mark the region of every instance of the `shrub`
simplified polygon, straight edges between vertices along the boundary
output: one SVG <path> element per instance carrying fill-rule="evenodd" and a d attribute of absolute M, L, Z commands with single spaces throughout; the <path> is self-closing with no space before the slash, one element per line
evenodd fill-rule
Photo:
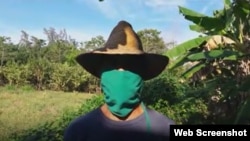
<path fill-rule="evenodd" d="M 144 90 L 142 96 L 142 98 L 146 105 L 162 113 L 172 119 L 178 124 L 195 123 L 201 123 L 205 122 L 207 115 L 208 115 L 207 106 L 203 99 L 198 92 L 199 89 L 194 87 L 190 87 L 188 84 L 180 82 L 178 75 L 167 71 L 164 71 L 160 76 L 145 83 Z"/>

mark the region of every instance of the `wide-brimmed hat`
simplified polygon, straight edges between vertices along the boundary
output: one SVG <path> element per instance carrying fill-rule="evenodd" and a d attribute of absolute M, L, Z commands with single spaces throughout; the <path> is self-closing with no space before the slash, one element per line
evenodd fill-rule
<path fill-rule="evenodd" d="M 120 21 L 114 28 L 111 33 L 107 41 L 103 47 L 97 49 L 90 52 L 80 54 L 76 57 L 76 61 L 85 69 L 90 73 L 96 77 L 100 78 L 102 72 L 108 69 L 115 69 L 122 68 L 131 71 L 140 75 L 144 80 L 148 80 L 153 78 L 159 75 L 165 68 L 169 61 L 168 57 L 163 55 L 143 52 L 142 44 L 140 39 L 133 29 L 132 25 L 125 21 Z"/>

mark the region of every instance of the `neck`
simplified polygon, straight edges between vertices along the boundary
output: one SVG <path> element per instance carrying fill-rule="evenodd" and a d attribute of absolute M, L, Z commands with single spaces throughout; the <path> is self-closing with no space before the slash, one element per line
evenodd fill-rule
<path fill-rule="evenodd" d="M 134 119 L 141 115 L 144 111 L 141 105 L 142 104 L 138 104 L 132 111 L 129 115 L 123 118 L 119 117 L 115 115 L 110 112 L 107 105 L 105 104 L 101 106 L 101 110 L 104 115 L 108 118 L 112 120 L 119 121 L 126 121 Z"/>

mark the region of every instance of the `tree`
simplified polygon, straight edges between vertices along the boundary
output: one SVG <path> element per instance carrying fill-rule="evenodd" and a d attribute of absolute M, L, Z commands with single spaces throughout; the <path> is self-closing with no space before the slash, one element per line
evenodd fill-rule
<path fill-rule="evenodd" d="M 85 51 L 91 51 L 98 48 L 103 47 L 105 43 L 104 37 L 99 35 L 100 36 L 97 36 L 90 39 L 92 40 L 86 41 L 84 43 L 84 47 Z"/>
<path fill-rule="evenodd" d="M 2 36 L 0 36 L 0 66 L 4 66 L 8 61 L 12 61 L 16 60 L 17 50 L 16 46 L 12 43 L 10 37 Z"/>
<path fill-rule="evenodd" d="M 21 33 L 21 38 L 19 42 L 20 47 L 21 46 L 25 46 L 26 47 L 30 46 L 31 42 L 30 44 L 29 38 L 29 34 L 26 32 L 22 30 Z"/>
<path fill-rule="evenodd" d="M 0 53 L 1 57 L 1 61 L 0 66 L 2 67 L 5 61 L 6 51 L 5 42 L 7 38 L 5 37 L 0 37 L 0 47 L 1 55 Z"/>
<path fill-rule="evenodd" d="M 155 29 L 145 29 L 143 30 L 137 32 L 137 33 L 140 38 L 142 42 L 143 48 L 144 46 L 144 51 L 146 52 L 153 53 L 162 54 L 166 49 L 165 43 L 163 39 L 163 38 L 160 37 L 160 34 L 161 32 Z"/>
<path fill-rule="evenodd" d="M 179 7 L 180 13 L 188 20 L 195 24 L 190 25 L 190 29 L 197 32 L 202 33 L 202 36 L 185 42 L 166 52 L 166 55 L 170 57 L 172 62 L 169 66 L 170 71 L 180 67 L 187 63 L 193 63 L 190 67 L 183 75 L 184 77 L 189 79 L 192 83 L 204 85 L 204 91 L 207 90 L 214 102 L 219 103 L 214 106 L 214 117 L 224 115 L 229 121 L 237 123 L 247 122 L 249 123 L 250 116 L 246 110 L 247 110 L 250 105 L 250 90 L 248 86 L 250 85 L 250 27 L 250 11 L 249 0 L 244 0 L 240 1 L 236 0 L 232 1 L 228 0 L 224 0 L 224 8 L 221 10 L 215 10 L 213 16 L 207 16 L 183 7 Z"/>

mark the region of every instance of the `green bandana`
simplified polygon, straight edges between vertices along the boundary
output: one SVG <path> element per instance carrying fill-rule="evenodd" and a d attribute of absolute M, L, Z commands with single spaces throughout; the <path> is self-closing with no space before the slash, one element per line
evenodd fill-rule
<path fill-rule="evenodd" d="M 139 96 L 141 92 L 143 84 L 143 79 L 138 75 L 129 71 L 110 70 L 112 71 L 106 71 L 102 73 L 101 78 L 101 87 L 104 93 L 105 97 L 105 101 L 108 106 L 109 110 L 115 115 L 119 116 L 120 117 L 126 117 L 135 107 L 137 105 L 141 102 Z"/>

